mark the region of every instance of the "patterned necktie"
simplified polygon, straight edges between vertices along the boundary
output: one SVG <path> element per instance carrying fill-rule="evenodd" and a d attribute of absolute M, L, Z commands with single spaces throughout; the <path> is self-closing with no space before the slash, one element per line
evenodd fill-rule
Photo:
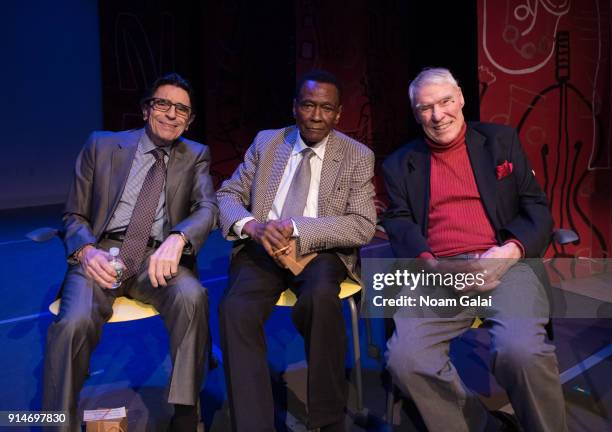
<path fill-rule="evenodd" d="M 293 216 L 303 216 L 304 208 L 305 208 L 310 186 L 311 174 L 310 160 L 315 154 L 313 150 L 309 148 L 307 148 L 301 151 L 303 157 L 295 173 L 289 188 L 281 214 L 281 219 Z"/>
<path fill-rule="evenodd" d="M 149 170 L 144 180 L 133 210 L 131 217 L 120 252 L 120 257 L 126 266 L 126 269 L 123 275 L 123 279 L 126 279 L 135 274 L 136 274 L 143 260 L 151 232 L 155 214 L 166 177 L 166 168 L 164 160 L 164 152 L 159 149 L 155 149 L 150 152 L 155 158 L 155 162 Z"/>

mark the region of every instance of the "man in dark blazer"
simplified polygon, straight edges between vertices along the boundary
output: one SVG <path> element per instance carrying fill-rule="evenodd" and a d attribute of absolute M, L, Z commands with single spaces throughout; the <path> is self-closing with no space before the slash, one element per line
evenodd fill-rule
<path fill-rule="evenodd" d="M 548 243 L 553 226 L 545 195 L 538 184 L 514 129 L 506 126 L 483 123 L 466 123 L 462 113 L 464 98 L 456 81 L 447 69 L 437 68 L 422 71 L 410 85 L 409 95 L 416 120 L 422 126 L 425 137 L 411 142 L 388 157 L 382 168 L 390 203 L 384 222 L 395 256 L 403 258 L 421 258 L 427 260 L 427 266 L 442 271 L 453 269 L 441 258 L 454 257 L 474 260 L 488 270 L 484 285 L 472 289 L 491 296 L 493 304 L 486 309 L 484 323 L 492 336 L 493 372 L 498 382 L 506 389 L 515 412 L 525 431 L 566 431 L 565 412 L 554 347 L 545 341 L 549 307 L 544 287 L 530 267 L 518 259 L 540 257 Z M 396 329 L 388 344 L 388 367 L 397 385 L 414 400 L 430 431 L 460 431 L 515 430 L 517 419 L 499 412 L 489 414 L 475 395 L 464 386 L 448 355 L 450 340 L 459 336 L 470 327 L 474 317 L 460 314 L 453 318 L 409 318 L 397 312 L 394 318 Z"/>
<path fill-rule="evenodd" d="M 177 74 L 169 74 L 157 80 L 142 103 L 142 113 L 146 123 L 144 129 L 119 132 L 93 132 L 79 155 L 63 218 L 65 225 L 64 240 L 69 266 L 62 288 L 59 316 L 49 327 L 45 360 L 43 410 L 68 410 L 71 422 L 66 430 L 81 430 L 76 411 L 79 392 L 86 378 L 91 353 L 99 342 L 102 326 L 112 316 L 112 306 L 116 297 L 125 295 L 152 305 L 159 311 L 169 331 L 173 368 L 170 381 L 168 401 L 176 406 L 170 429 L 194 431 L 197 425 L 196 403 L 204 373 L 208 339 L 208 296 L 197 277 L 195 257 L 216 223 L 218 209 L 209 170 L 210 154 L 206 146 L 180 137 L 193 121 L 192 92 L 189 83 Z M 110 247 L 121 248 L 121 258 L 126 262 L 120 287 L 115 288 L 120 276 L 110 262 Z"/>
<path fill-rule="evenodd" d="M 357 277 L 358 247 L 368 243 L 374 235 L 376 216 L 373 199 L 374 155 L 366 146 L 335 130 L 341 111 L 339 86 L 332 74 L 320 71 L 307 74 L 298 81 L 293 108 L 296 125 L 280 129 L 261 131 L 246 152 L 243 162 L 218 191 L 221 230 L 226 238 L 237 241 L 232 254 L 228 288 L 220 306 L 220 322 L 223 352 L 233 426 L 234 431 L 274 431 L 274 407 L 265 346 L 264 323 L 282 292 L 290 287 L 299 299 L 293 309 L 293 322 L 304 338 L 308 365 L 308 400 L 309 426 L 324 431 L 344 430 L 344 413 L 348 392 L 345 373 L 346 334 L 339 295 L 340 285 L 347 275 Z M 290 252 L 291 239 L 295 239 L 298 256 L 318 253 L 300 274 L 294 275 L 278 260 L 279 251 Z"/>

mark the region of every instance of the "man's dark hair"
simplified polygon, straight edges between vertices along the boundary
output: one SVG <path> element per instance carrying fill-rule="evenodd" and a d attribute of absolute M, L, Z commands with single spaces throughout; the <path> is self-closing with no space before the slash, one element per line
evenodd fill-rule
<path fill-rule="evenodd" d="M 186 91 L 189 97 L 191 106 L 193 112 L 194 100 L 193 89 L 191 85 L 187 80 L 177 73 L 173 72 L 162 76 L 156 79 L 143 98 L 142 103 L 153 97 L 158 88 L 165 85 L 172 85 L 180 88 Z"/>
<path fill-rule="evenodd" d="M 295 95 L 296 101 L 299 97 L 301 89 L 305 82 L 309 81 L 313 81 L 321 83 L 326 83 L 331 84 L 335 86 L 338 92 L 339 102 L 340 102 L 342 94 L 342 90 L 336 77 L 336 76 L 329 72 L 324 70 L 313 70 L 308 72 L 301 76 L 297 82 L 295 90 Z"/>

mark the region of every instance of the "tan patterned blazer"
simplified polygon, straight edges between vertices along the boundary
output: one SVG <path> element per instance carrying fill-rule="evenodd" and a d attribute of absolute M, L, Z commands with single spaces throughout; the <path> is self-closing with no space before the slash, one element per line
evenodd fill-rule
<path fill-rule="evenodd" d="M 373 237 L 375 231 L 376 213 L 373 199 L 374 195 L 373 177 L 374 169 L 374 153 L 364 145 L 337 131 L 331 131 L 323 162 L 318 199 L 318 217 L 293 217 L 299 233 L 298 246 L 300 254 L 329 250 L 333 250 L 345 264 L 351 277 L 358 279 L 358 247 L 367 244 Z M 217 193 L 220 211 L 220 225 L 223 235 L 229 240 L 237 240 L 232 228 L 233 224 L 246 217 L 253 217 L 259 221 L 265 221 L 272 205 L 283 173 L 298 135 L 297 126 L 282 129 L 260 131 L 246 152 L 243 161 L 230 178 L 225 181 Z M 234 253 L 242 246 L 237 242 Z"/>

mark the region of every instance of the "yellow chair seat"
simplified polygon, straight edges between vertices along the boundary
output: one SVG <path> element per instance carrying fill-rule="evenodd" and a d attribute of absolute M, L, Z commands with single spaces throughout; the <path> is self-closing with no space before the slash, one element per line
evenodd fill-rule
<path fill-rule="evenodd" d="M 339 298 L 344 299 L 352 296 L 361 290 L 361 286 L 357 283 L 349 279 L 347 279 L 341 283 L 340 288 Z M 297 301 L 295 294 L 289 289 L 288 289 L 281 293 L 276 303 L 276 306 L 285 306 L 289 307 L 294 306 Z"/>
<path fill-rule="evenodd" d="M 115 299 L 113 306 L 113 314 L 108 322 L 122 322 L 142 319 L 158 315 L 158 311 L 151 305 L 140 302 L 136 300 L 121 296 Z M 56 315 L 59 313 L 61 298 L 58 298 L 49 305 L 49 309 L 52 314 Z"/>

